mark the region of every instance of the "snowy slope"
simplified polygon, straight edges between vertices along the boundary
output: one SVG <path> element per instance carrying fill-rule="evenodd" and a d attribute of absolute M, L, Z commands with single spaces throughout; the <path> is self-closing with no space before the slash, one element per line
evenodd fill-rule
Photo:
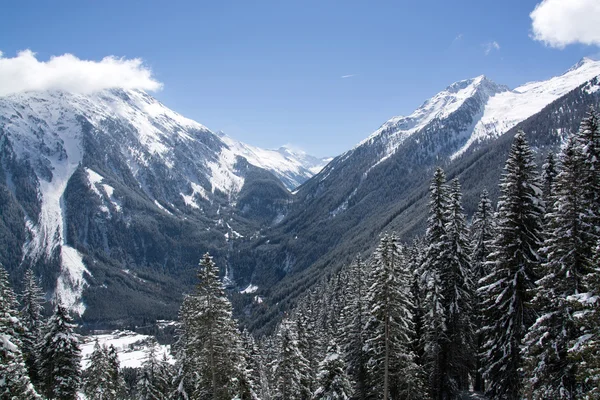
<path fill-rule="evenodd" d="M 11 158 L 29 165 L 33 169 L 37 183 L 41 214 L 25 216 L 30 238 L 24 246 L 24 256 L 34 262 L 38 260 L 49 261 L 55 257 L 58 249 L 60 270 L 55 293 L 71 310 L 80 315 L 86 310 L 81 298 L 86 284 L 85 276 L 90 273 L 83 261 L 82 255 L 67 243 L 64 195 L 68 182 L 80 164 L 93 152 L 97 165 L 101 165 L 115 176 L 132 176 L 139 186 L 158 208 L 171 215 L 178 210 L 173 204 L 176 197 L 190 210 L 200 213 L 204 211 L 203 205 L 223 204 L 223 198 L 233 206 L 245 182 L 244 171 L 237 167 L 240 156 L 255 166 L 269 170 L 282 180 L 289 189 L 293 189 L 314 174 L 319 167 L 311 159 L 250 146 L 213 132 L 201 124 L 179 115 L 143 91 L 114 89 L 85 95 L 55 91 L 21 93 L 0 97 L 0 137 L 4 138 Z M 122 206 L 106 176 L 91 168 L 86 168 L 89 188 L 102 202 L 101 210 L 109 220 L 112 213 L 122 212 Z M 117 164 L 106 165 L 107 159 L 120 160 Z M 114 170 L 124 164 L 129 172 Z"/>
<path fill-rule="evenodd" d="M 17 157 L 29 160 L 38 166 L 39 176 L 46 176 L 39 180 L 39 198 L 41 202 L 41 212 L 38 221 L 27 221 L 32 236 L 25 247 L 25 253 L 34 258 L 44 257 L 49 258 L 56 247 L 61 246 L 60 254 L 62 261 L 62 267 L 57 282 L 56 294 L 64 304 L 80 315 L 86 309 L 80 300 L 82 291 L 85 285 L 84 274 L 87 270 L 78 251 L 66 244 L 62 196 L 68 181 L 82 159 L 81 128 L 74 113 L 65 113 L 59 103 L 50 101 L 45 97 L 36 97 L 34 101 L 26 101 L 19 95 L 13 100 L 0 99 L 0 115 L 9 118 L 9 122 L 1 124 L 7 133 Z M 40 135 L 40 124 L 52 133 L 48 135 Z M 16 115 L 28 114 L 28 118 L 12 118 Z M 23 102 L 18 108 L 13 101 Z"/>
<path fill-rule="evenodd" d="M 465 80 L 454 83 L 427 101 L 409 116 L 400 116 L 392 118 L 386 122 L 377 130 L 355 147 L 356 148 L 376 145 L 383 146 L 383 150 L 379 157 L 373 164 L 371 168 L 389 158 L 404 141 L 412 135 L 425 129 L 432 123 L 448 118 L 461 109 L 468 100 L 474 101 L 481 106 L 487 102 L 492 96 L 509 90 L 506 86 L 498 85 L 482 75 L 475 78 Z"/>

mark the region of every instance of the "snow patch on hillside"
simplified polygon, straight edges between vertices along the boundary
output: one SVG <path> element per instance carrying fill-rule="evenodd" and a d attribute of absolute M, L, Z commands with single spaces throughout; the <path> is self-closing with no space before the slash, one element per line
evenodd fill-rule
<path fill-rule="evenodd" d="M 240 293 L 245 294 L 249 294 L 254 293 L 258 290 L 258 286 L 251 284 L 249 284 L 246 288 L 240 291 Z"/>
<path fill-rule="evenodd" d="M 34 167 L 38 170 L 39 188 L 38 196 L 41 202 L 41 210 L 38 221 L 26 221 L 31 233 L 31 240 L 23 246 L 25 255 L 35 260 L 42 258 L 50 259 L 55 249 L 60 246 L 60 259 L 61 265 L 55 295 L 61 302 L 73 312 L 81 315 L 86 308 L 81 299 L 82 292 L 86 284 L 83 274 L 88 272 L 78 251 L 67 244 L 63 195 L 69 180 L 82 160 L 81 135 L 81 126 L 73 115 L 62 115 L 60 104 L 42 100 L 37 101 L 25 102 L 20 111 L 16 109 L 14 103 L 0 101 L 0 114 L 10 116 L 10 120 L 5 124 L 4 128 L 10 138 L 17 157 L 23 159 L 29 159 Z M 24 114 L 34 115 L 34 118 L 15 118 Z M 45 130 L 49 134 L 39 135 L 40 130 Z M 25 94 L 19 94 L 14 97 L 21 98 Z"/>
<path fill-rule="evenodd" d="M 148 335 L 144 335 L 129 331 L 116 331 L 111 333 L 85 336 L 81 347 L 82 353 L 81 365 L 83 369 L 87 369 L 89 365 L 91 355 L 93 351 L 96 339 L 100 345 L 108 347 L 112 345 L 116 348 L 121 368 L 140 368 L 144 360 L 147 356 L 148 348 L 148 342 L 153 338 Z M 157 358 L 161 359 L 164 353 L 167 357 L 167 360 L 173 365 L 175 361 L 171 354 L 170 345 L 158 345 Z"/>
<path fill-rule="evenodd" d="M 114 196 L 114 188 L 106 183 L 103 183 L 104 177 L 89 168 L 85 168 L 88 179 L 90 189 L 104 202 L 105 200 L 112 204 L 112 205 L 117 212 L 121 212 L 122 208 L 121 204 Z M 104 213 L 110 214 L 110 211 L 105 202 L 100 208 Z"/>

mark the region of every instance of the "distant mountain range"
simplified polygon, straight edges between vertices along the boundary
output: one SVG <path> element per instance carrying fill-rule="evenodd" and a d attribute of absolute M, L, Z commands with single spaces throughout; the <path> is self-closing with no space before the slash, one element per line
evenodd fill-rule
<path fill-rule="evenodd" d="M 486 186 L 493 196 L 513 132 L 522 126 L 540 156 L 557 147 L 566 131 L 575 129 L 588 106 L 600 104 L 600 62 L 585 58 L 562 75 L 544 81 L 525 84 L 512 90 L 483 76 L 454 83 L 430 99 L 409 116 L 391 118 L 357 146 L 332 160 L 319 159 L 289 148 L 267 150 L 244 144 L 175 113 L 146 93 L 134 90 L 108 90 L 89 95 L 60 92 L 32 92 L 0 97 L 0 259 L 16 281 L 29 265 L 41 276 L 45 289 L 58 295 L 89 324 L 127 324 L 159 319 L 173 319 L 182 295 L 194 281 L 195 266 L 201 253 L 211 251 L 220 266 L 239 315 L 252 315 L 255 329 L 272 320 L 317 280 L 357 255 L 370 251 L 382 231 L 396 230 L 405 241 L 423 232 L 427 187 L 433 167 L 442 165 L 451 177 L 459 177 L 464 188 L 466 211 L 473 211 L 479 191 Z"/>

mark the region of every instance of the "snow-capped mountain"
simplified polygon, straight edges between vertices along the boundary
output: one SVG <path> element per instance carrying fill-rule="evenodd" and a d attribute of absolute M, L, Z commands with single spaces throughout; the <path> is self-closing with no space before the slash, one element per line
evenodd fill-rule
<path fill-rule="evenodd" d="M 309 155 L 304 151 L 292 148 L 288 146 L 283 146 L 276 150 L 263 149 L 258 147 L 249 145 L 235 140 L 220 131 L 218 135 L 236 155 L 244 157 L 252 165 L 271 171 L 285 184 L 288 189 L 292 190 L 320 171 L 332 158 L 319 158 Z"/>
<path fill-rule="evenodd" d="M 401 146 L 408 137 L 433 127 L 441 126 L 458 113 L 468 113 L 469 123 L 459 127 L 455 134 L 467 140 L 452 154 L 452 158 L 458 157 L 473 145 L 479 142 L 498 137 L 520 122 L 542 110 L 546 105 L 563 96 L 578 86 L 600 74 L 600 61 L 595 61 L 589 58 L 584 58 L 563 74 L 544 81 L 527 83 L 512 90 L 506 86 L 496 84 L 483 75 L 454 83 L 428 100 L 410 115 L 394 117 L 386 122 L 366 139 L 359 143 L 355 148 L 379 146 L 381 149 L 373 166 L 386 160 Z M 469 107 L 464 107 L 469 103 Z"/>
<path fill-rule="evenodd" d="M 99 250 L 92 243 L 97 241 L 108 255 L 119 242 L 91 237 L 92 231 L 100 226 L 121 223 L 130 224 L 133 213 L 131 206 L 144 200 L 157 213 L 163 213 L 175 218 L 199 218 L 205 226 L 207 218 L 217 222 L 222 230 L 236 232 L 241 229 L 223 220 L 222 213 L 247 215 L 251 196 L 254 213 L 266 203 L 270 213 L 279 214 L 282 202 L 272 206 L 272 194 L 262 196 L 259 190 L 241 192 L 259 173 L 262 187 L 267 180 L 277 187 L 277 176 L 290 191 L 312 176 L 321 167 L 305 154 L 286 153 L 279 150 L 265 150 L 244 144 L 224 135 L 211 132 L 208 128 L 173 111 L 143 91 L 114 89 L 85 95 L 55 91 L 21 93 L 0 97 L 0 138 L 2 146 L 2 164 L 7 186 L 24 211 L 25 239 L 21 241 L 22 260 L 31 263 L 54 259 L 60 268 L 56 281 L 56 292 L 63 302 L 81 315 L 85 309 L 81 296 L 87 283 L 86 276 L 93 277 L 81 249 Z M 85 183 L 87 194 L 96 206 L 90 216 L 80 213 L 91 204 L 79 204 L 76 197 L 68 192 L 67 187 L 76 187 L 76 181 Z M 243 211 L 235 208 L 243 193 L 246 206 Z M 279 197 L 285 197 L 284 189 L 276 189 Z M 103 228 L 99 235 L 105 235 L 113 228 Z M 25 177 L 28 183 L 15 183 Z"/>
<path fill-rule="evenodd" d="M 494 199 L 513 134 L 521 127 L 540 156 L 550 150 L 556 150 L 561 142 L 561 135 L 577 128 L 588 107 L 600 104 L 600 62 L 584 59 L 562 75 L 543 81 L 526 84 L 512 90 L 483 76 L 454 83 L 425 102 L 410 115 L 392 118 L 352 149 L 337 157 L 325 166 L 322 171 L 299 187 L 291 209 L 282 222 L 271 230 L 263 241 L 271 245 L 251 248 L 256 267 L 266 276 L 285 276 L 280 288 L 271 288 L 270 293 L 280 304 L 290 300 L 289 288 L 304 285 L 306 281 L 316 282 L 334 269 L 350 262 L 357 254 L 369 252 L 381 233 L 395 231 L 403 241 L 424 233 L 427 216 L 427 192 L 433 169 L 442 165 L 450 179 L 458 177 L 463 188 L 465 210 L 470 214 L 476 205 L 481 191 L 486 188 Z M 268 283 L 254 278 L 253 283 L 264 289 L 268 288 Z"/>

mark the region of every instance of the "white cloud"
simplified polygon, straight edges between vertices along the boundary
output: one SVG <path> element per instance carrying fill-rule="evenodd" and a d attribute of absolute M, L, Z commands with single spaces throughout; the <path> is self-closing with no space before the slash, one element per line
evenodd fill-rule
<path fill-rule="evenodd" d="M 492 50 L 500 50 L 500 46 L 498 42 L 494 41 L 493 41 L 483 44 L 484 49 L 484 53 L 485 55 L 489 55 L 490 54 Z"/>
<path fill-rule="evenodd" d="M 463 33 L 460 33 L 453 39 L 452 44 L 453 44 L 463 39 L 464 36 Z"/>
<path fill-rule="evenodd" d="M 344 79 L 354 77 L 358 75 L 356 74 L 351 74 L 347 75 L 344 75 L 339 78 Z"/>
<path fill-rule="evenodd" d="M 153 91 L 161 89 L 162 84 L 153 77 L 150 69 L 143 65 L 142 60 L 138 58 L 132 59 L 117 58 L 112 56 L 106 57 L 100 61 L 82 60 L 71 54 L 55 56 L 44 62 L 37 59 L 35 53 L 29 50 L 20 51 L 14 58 L 5 58 L 0 51 L 0 96 L 20 92 L 38 90 L 62 90 L 80 93 L 88 93 L 111 88 L 138 89 Z"/>
<path fill-rule="evenodd" d="M 570 44 L 580 43 L 588 45 L 600 45 L 600 1 L 596 0 L 542 0 L 530 14 L 532 21 L 532 35 L 533 39 L 544 42 L 547 46 L 562 48 Z"/>

